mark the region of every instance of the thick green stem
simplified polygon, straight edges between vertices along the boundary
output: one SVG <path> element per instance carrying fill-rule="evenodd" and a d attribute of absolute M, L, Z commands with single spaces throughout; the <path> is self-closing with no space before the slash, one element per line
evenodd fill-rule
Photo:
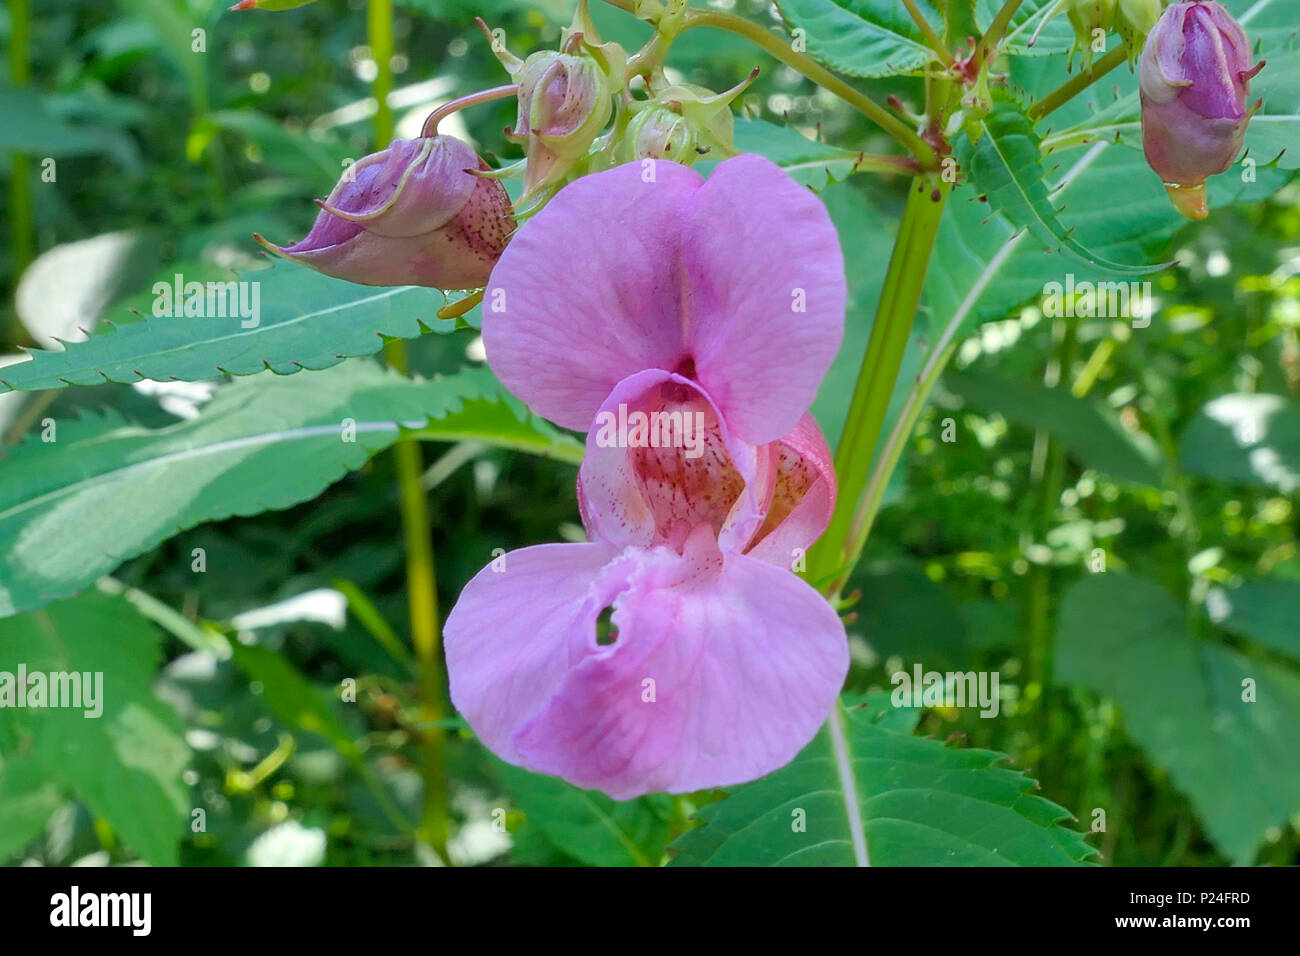
<path fill-rule="evenodd" d="M 1036 120 L 1049 114 L 1069 101 L 1124 62 L 1128 56 L 1128 46 L 1122 42 L 1119 46 L 1091 64 L 1089 68 L 1080 72 L 1054 91 L 1028 108 L 1027 115 Z"/>
<path fill-rule="evenodd" d="M 911 152 L 926 170 L 937 168 L 938 158 L 934 149 L 912 129 L 881 106 L 805 55 L 794 51 L 787 39 L 740 16 L 707 9 L 691 9 L 684 19 L 683 30 L 695 27 L 708 26 L 730 31 L 747 39 L 775 58 L 839 97 L 872 120 L 883 130 Z"/>
<path fill-rule="evenodd" d="M 809 555 L 809 578 L 834 600 L 865 546 L 870 510 L 866 485 L 870 467 L 881 435 L 891 397 L 919 303 L 937 232 L 950 187 L 927 177 L 919 177 L 912 183 L 866 352 L 861 366 L 835 462 L 840 494 L 828 530 Z"/>
<path fill-rule="evenodd" d="M 1038 726 L 1036 745 L 1040 751 L 1047 749 L 1052 719 L 1051 685 L 1052 681 L 1051 609 L 1054 574 L 1051 564 L 1034 564 L 1030 571 L 1026 595 L 1027 671 L 1026 689 L 1031 715 L 1036 711 Z M 1036 437 L 1041 465 L 1035 472 L 1037 511 L 1033 525 L 1035 537 L 1041 541 L 1051 529 L 1064 485 L 1066 461 L 1064 447 L 1045 431 L 1040 431 Z M 1062 320 L 1061 335 L 1055 359 L 1048 368 L 1046 378 L 1049 387 L 1067 388 L 1077 343 L 1077 330 L 1073 320 Z M 1037 755 L 1028 762 L 1038 764 Z"/>
<path fill-rule="evenodd" d="M 368 40 L 371 56 L 376 66 L 376 74 L 373 83 L 373 93 L 377 103 L 377 110 L 374 121 L 376 147 L 382 148 L 388 144 L 392 138 L 394 129 L 392 111 L 388 101 L 393 85 L 391 63 L 394 53 L 392 0 L 369 0 L 368 11 Z"/>
<path fill-rule="evenodd" d="M 995 17 L 989 28 L 980 40 L 972 57 L 972 61 L 978 69 L 982 69 L 986 61 L 995 54 L 997 46 L 1002 40 L 1014 15 L 1022 4 L 1023 0 L 1006 0 L 1003 6 Z"/>
<path fill-rule="evenodd" d="M 921 32 L 927 44 L 939 57 L 945 66 L 952 67 L 954 63 L 954 59 L 934 30 L 916 5 L 915 0 L 903 0 L 904 5 Z"/>
<path fill-rule="evenodd" d="M 419 836 L 446 862 L 449 825 L 443 766 L 443 731 L 438 723 L 445 717 L 440 631 L 436 587 L 435 559 L 432 545 L 427 498 L 421 482 L 424 465 L 420 444 L 407 436 L 394 445 L 394 463 L 399 489 L 399 501 L 406 560 L 406 579 L 412 643 L 418 666 L 422 733 L 424 802 Z M 376 148 L 385 146 L 393 136 L 393 116 L 387 100 L 392 87 L 391 61 L 394 48 L 391 0 L 370 0 L 368 11 L 369 46 L 377 68 L 374 91 L 378 106 L 374 121 Z M 385 355 L 390 365 L 403 374 L 409 373 L 405 340 L 393 340 L 385 345 Z"/>
<path fill-rule="evenodd" d="M 32 187 L 30 156 L 15 152 L 12 156 L 10 184 L 10 212 L 13 268 L 12 277 L 15 288 L 19 277 L 33 258 L 34 252 Z M 29 80 L 28 40 L 30 35 L 31 15 L 30 0 L 10 0 L 11 37 L 9 54 L 11 78 L 14 87 L 19 88 L 26 86 Z"/>

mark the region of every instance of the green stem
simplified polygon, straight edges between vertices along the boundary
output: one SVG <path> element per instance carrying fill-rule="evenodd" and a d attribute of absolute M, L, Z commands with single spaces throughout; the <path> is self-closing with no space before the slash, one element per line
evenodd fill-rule
<path fill-rule="evenodd" d="M 955 66 L 954 59 L 934 30 L 916 5 L 915 0 L 903 0 L 904 5 L 920 30 L 925 41 L 947 67 Z"/>
<path fill-rule="evenodd" d="M 1030 573 L 1026 595 L 1027 653 L 1027 689 L 1036 688 L 1030 699 L 1031 713 L 1036 712 L 1038 725 L 1036 744 L 1040 753 L 1047 751 L 1052 711 L 1050 696 L 1052 665 L 1050 615 L 1054 574 L 1052 566 L 1035 564 Z M 1035 458 L 1043 463 L 1036 475 L 1038 512 L 1034 537 L 1042 541 L 1050 530 L 1064 485 L 1066 460 L 1063 446 L 1044 430 L 1035 436 L 1043 455 Z M 1064 320 L 1055 360 L 1048 369 L 1047 384 L 1053 387 L 1067 387 L 1077 342 L 1077 330 L 1074 321 Z M 1038 758 L 1036 754 L 1027 761 L 1037 766 Z"/>
<path fill-rule="evenodd" d="M 32 189 L 30 157 L 22 153 L 13 153 L 10 182 L 10 208 L 13 268 L 12 281 L 15 289 L 19 278 L 33 257 L 35 245 L 34 240 Z M 10 0 L 11 37 L 9 54 L 11 78 L 14 87 L 20 88 L 28 85 L 30 72 L 28 48 L 31 22 L 30 0 Z"/>
<path fill-rule="evenodd" d="M 913 434 L 930 394 L 957 348 L 954 342 L 936 353 L 918 377 L 917 383 L 909 393 L 904 405 L 879 454 L 867 482 L 863 498 L 860 534 L 864 540 L 868 537 L 881 507 L 888 484 L 901 459 L 909 437 Z"/>
<path fill-rule="evenodd" d="M 691 9 L 685 16 L 682 29 L 707 26 L 730 31 L 745 38 L 775 58 L 842 99 L 876 123 L 879 127 L 911 152 L 926 170 L 936 169 L 939 161 L 935 150 L 913 130 L 878 104 L 805 55 L 794 51 L 787 40 L 771 31 L 740 16 L 707 9 Z"/>
<path fill-rule="evenodd" d="M 1006 32 L 1012 18 L 1022 4 L 1023 0 L 1006 0 L 1003 6 L 995 17 L 989 28 L 980 40 L 971 60 L 977 69 L 982 69 L 987 59 L 995 54 L 995 47 L 1002 39 Z"/>
<path fill-rule="evenodd" d="M 394 128 L 392 111 L 388 101 L 393 85 L 391 63 L 394 52 L 392 0 L 368 0 L 368 40 L 371 56 L 376 65 L 376 74 L 373 84 L 373 93 L 377 102 L 377 110 L 374 120 L 376 148 L 383 148 L 391 141 Z"/>
<path fill-rule="evenodd" d="M 426 729 L 422 735 L 424 798 L 419 836 L 446 862 L 449 825 L 443 766 L 443 733 L 438 723 L 444 718 L 443 689 L 444 684 L 434 558 L 427 499 L 420 479 L 424 470 L 422 450 L 416 441 L 406 436 L 394 445 L 394 463 L 399 489 L 399 503 L 406 559 L 406 580 L 412 642 L 418 666 L 421 720 Z M 391 61 L 394 49 L 392 0 L 370 0 L 368 11 L 368 41 L 377 69 L 373 90 L 378 106 L 374 121 L 376 148 L 383 148 L 393 137 L 393 116 L 387 100 L 392 87 Z M 383 351 L 390 365 L 403 375 L 409 372 L 405 340 L 388 341 Z"/>
<path fill-rule="evenodd" d="M 1128 56 L 1128 46 L 1122 41 L 1119 46 L 1091 64 L 1089 68 L 1080 72 L 1054 91 L 1028 108 L 1027 114 L 1030 118 L 1036 120 L 1051 113 L 1069 101 L 1124 62 Z"/>
<path fill-rule="evenodd" d="M 951 187 L 920 176 L 912 183 L 867 348 L 864 356 L 835 460 L 840 492 L 828 530 L 809 555 L 809 578 L 834 599 L 843 587 L 852 566 L 862 554 L 870 524 L 866 482 L 919 303 L 941 217 Z"/>

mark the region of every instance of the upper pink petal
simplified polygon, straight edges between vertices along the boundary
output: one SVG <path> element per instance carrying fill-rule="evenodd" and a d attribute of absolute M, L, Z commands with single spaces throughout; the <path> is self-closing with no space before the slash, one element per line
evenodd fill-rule
<path fill-rule="evenodd" d="M 617 382 L 644 369 L 658 368 L 696 379 L 712 397 L 739 439 L 762 445 L 789 432 L 809 406 L 842 337 L 846 291 L 843 259 L 834 227 L 820 201 L 765 158 L 746 154 L 721 163 L 707 181 L 674 162 L 632 163 L 580 179 L 566 187 L 516 235 L 492 273 L 485 300 L 483 331 L 488 360 L 505 385 L 540 414 L 566 427 L 584 430 Z"/>
<path fill-rule="evenodd" d="M 847 291 L 844 262 L 836 231 L 822 202 L 768 159 L 748 153 L 720 163 L 698 194 L 692 209 L 683 256 L 692 296 L 687 336 L 698 377 L 738 436 L 754 444 L 766 444 L 790 432 L 810 406 L 842 339 Z"/>
<path fill-rule="evenodd" d="M 493 270 L 484 296 L 482 333 L 489 364 L 506 387 L 539 414 L 565 427 L 585 431 L 613 387 L 627 376 L 651 367 L 675 371 L 683 356 L 680 322 L 682 293 L 676 268 L 684 211 L 703 180 L 697 173 L 676 164 L 660 164 L 653 182 L 643 182 L 639 163 L 576 179 L 517 232 Z"/>
<path fill-rule="evenodd" d="M 574 650 L 582 655 L 543 709 L 515 734 L 514 743 L 527 768 L 561 777 L 581 787 L 597 788 L 620 800 L 655 791 L 686 792 L 741 783 L 764 775 L 788 763 L 812 738 L 828 715 L 848 670 L 847 642 L 842 622 L 822 596 L 790 572 L 744 555 L 720 553 L 704 534 L 694 537 L 684 557 L 660 548 L 645 554 L 645 561 L 614 600 L 615 642 L 598 647 L 593 634 Z"/>
<path fill-rule="evenodd" d="M 569 650 L 575 634 L 595 633 L 595 621 L 608 599 L 597 587 L 600 573 L 619 553 L 605 544 L 548 544 L 510 552 L 483 569 L 466 585 L 445 623 L 444 636 L 451 700 L 487 747 L 509 763 L 523 762 L 512 744 L 512 734 L 544 705 L 564 680 L 570 666 Z"/>

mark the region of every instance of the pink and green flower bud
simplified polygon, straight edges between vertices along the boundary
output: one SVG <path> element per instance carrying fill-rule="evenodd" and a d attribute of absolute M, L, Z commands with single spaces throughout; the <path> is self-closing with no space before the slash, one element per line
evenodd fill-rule
<path fill-rule="evenodd" d="M 649 158 L 670 160 L 688 165 L 705 154 L 714 159 L 723 159 L 737 154 L 734 145 L 734 119 L 730 105 L 752 82 L 759 73 L 756 68 L 748 77 L 731 89 L 719 94 L 693 84 L 660 85 L 652 81 L 651 97 L 633 117 L 613 152 L 615 160 L 620 163 Z"/>
<path fill-rule="evenodd" d="M 620 163 L 647 159 L 663 159 L 687 165 L 700 155 L 700 145 L 694 128 L 688 119 L 668 106 L 655 104 L 638 112 L 629 122 L 622 139 L 615 148 L 615 161 Z"/>
<path fill-rule="evenodd" d="M 307 236 L 292 246 L 280 247 L 254 236 L 269 251 L 335 277 L 371 286 L 419 285 L 448 290 L 482 288 L 514 228 L 510 201 L 500 181 L 474 174 L 489 168 L 468 144 L 453 137 L 440 135 L 409 140 L 394 140 L 384 151 L 366 156 L 350 167 L 326 200 L 319 202 L 321 211 Z"/>
<path fill-rule="evenodd" d="M 1248 109 L 1249 81 L 1264 66 L 1263 61 L 1252 67 L 1250 45 L 1241 27 L 1219 3 L 1208 0 L 1188 0 L 1171 4 L 1149 34 L 1142 54 L 1139 72 L 1141 91 L 1143 142 L 1148 165 L 1160 176 L 1178 210 L 1193 220 L 1208 216 L 1205 185 L 1207 177 L 1226 171 L 1241 153 L 1252 110 Z"/>
<path fill-rule="evenodd" d="M 519 85 L 517 123 L 510 136 L 525 147 L 528 159 L 525 176 L 525 196 L 562 181 L 587 154 L 597 136 L 603 131 L 612 114 L 611 87 L 608 77 L 594 59 L 580 54 L 544 51 L 532 55 L 525 60 L 516 78 Z"/>

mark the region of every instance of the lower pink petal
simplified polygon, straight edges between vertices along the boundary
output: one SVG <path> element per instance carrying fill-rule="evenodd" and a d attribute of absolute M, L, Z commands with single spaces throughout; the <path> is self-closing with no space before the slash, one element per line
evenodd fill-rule
<path fill-rule="evenodd" d="M 444 632 L 451 701 L 489 749 L 510 763 L 522 763 L 511 741 L 513 732 L 543 707 L 567 675 L 574 635 L 594 634 L 596 619 L 608 600 L 596 588 L 601 570 L 618 556 L 618 550 L 603 544 L 546 544 L 507 553 L 479 572 L 466 586 L 446 622 Z"/>
<path fill-rule="evenodd" d="M 823 597 L 792 573 L 744 555 L 720 553 L 704 528 L 689 541 L 685 557 L 660 549 L 651 552 L 614 601 L 615 643 L 597 648 L 592 640 L 540 712 L 514 736 L 514 745 L 528 768 L 559 776 L 579 786 L 599 789 L 620 800 L 655 791 L 682 792 L 736 784 L 758 778 L 784 765 L 808 743 L 828 716 L 848 670 L 847 640 L 842 622 Z"/>

